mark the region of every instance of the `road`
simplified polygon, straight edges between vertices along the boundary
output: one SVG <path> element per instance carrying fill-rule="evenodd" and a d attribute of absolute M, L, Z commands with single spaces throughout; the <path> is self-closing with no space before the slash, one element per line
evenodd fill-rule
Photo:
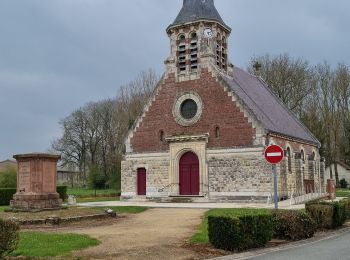
<path fill-rule="evenodd" d="M 294 244 L 283 246 L 280 248 L 270 248 L 254 250 L 239 254 L 234 254 L 234 255 L 215 258 L 217 260 L 231 260 L 238 259 L 261 260 L 350 260 L 350 229 L 347 229 L 342 232 L 313 242 L 307 242 L 299 241 Z"/>
<path fill-rule="evenodd" d="M 338 235 L 332 237 L 328 239 L 306 244 L 302 246 L 274 252 L 259 256 L 248 258 L 245 259 L 264 260 L 327 260 L 350 260 L 350 230 L 348 232 Z"/>

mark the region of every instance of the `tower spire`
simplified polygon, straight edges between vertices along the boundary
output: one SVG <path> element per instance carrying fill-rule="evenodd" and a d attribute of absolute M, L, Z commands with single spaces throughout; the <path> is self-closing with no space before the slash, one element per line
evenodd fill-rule
<path fill-rule="evenodd" d="M 214 4 L 214 0 L 183 0 L 183 7 L 174 21 L 168 28 L 168 29 L 175 26 L 187 23 L 199 21 L 214 21 L 219 23 L 223 26 L 230 30 L 230 29 L 224 22 L 217 10 Z"/>

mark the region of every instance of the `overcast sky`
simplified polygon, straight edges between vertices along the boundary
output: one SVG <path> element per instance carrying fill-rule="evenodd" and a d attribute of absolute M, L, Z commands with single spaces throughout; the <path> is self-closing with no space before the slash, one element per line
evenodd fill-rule
<path fill-rule="evenodd" d="M 163 62 L 169 54 L 169 41 L 164 29 L 175 19 L 182 5 L 183 0 L 0 0 L 0 161 L 11 158 L 13 154 L 32 152 L 45 152 L 50 146 L 52 140 L 60 136 L 61 132 L 58 122 L 79 107 L 90 101 L 96 101 L 117 95 L 119 86 L 132 80 L 140 71 L 153 67 L 160 75 L 164 70 Z M 350 19 L 350 0 L 295 0 L 291 1 L 271 0 L 215 0 L 216 6 L 224 20 L 233 30 L 230 40 L 230 61 L 237 66 L 246 68 L 250 58 L 255 55 L 288 53 L 294 57 L 302 57 L 314 64 L 327 60 L 334 67 L 339 61 L 350 65 L 350 35 L 349 31 Z"/>

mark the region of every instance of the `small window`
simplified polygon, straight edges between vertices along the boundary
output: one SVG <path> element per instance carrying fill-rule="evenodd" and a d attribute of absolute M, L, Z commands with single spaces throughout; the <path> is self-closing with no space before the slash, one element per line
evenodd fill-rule
<path fill-rule="evenodd" d="M 164 140 L 164 132 L 162 129 L 159 133 L 159 138 L 162 143 Z"/>
<path fill-rule="evenodd" d="M 226 39 L 223 35 L 222 39 L 222 43 L 225 44 L 226 43 Z"/>
<path fill-rule="evenodd" d="M 291 158 L 291 152 L 289 147 L 288 146 L 286 154 L 288 162 L 288 170 L 291 174 L 292 168 L 291 170 L 292 165 Z"/>
<path fill-rule="evenodd" d="M 185 41 L 185 34 L 184 36 L 183 34 L 179 36 L 179 40 L 182 42 L 183 41 Z"/>
<path fill-rule="evenodd" d="M 305 160 L 305 157 L 304 150 L 301 150 L 301 159 L 304 163 Z"/>
<path fill-rule="evenodd" d="M 191 34 L 191 39 L 197 39 L 197 34 L 195 32 Z"/>
<path fill-rule="evenodd" d="M 215 129 L 215 137 L 218 138 L 220 137 L 220 129 L 221 128 L 217 127 Z"/>

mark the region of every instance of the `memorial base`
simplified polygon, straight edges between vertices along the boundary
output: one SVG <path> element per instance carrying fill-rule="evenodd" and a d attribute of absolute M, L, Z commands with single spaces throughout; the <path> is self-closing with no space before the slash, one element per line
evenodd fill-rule
<path fill-rule="evenodd" d="M 61 200 L 58 193 L 52 193 L 50 194 L 34 194 L 36 195 L 28 194 L 15 194 L 13 198 L 14 199 L 10 201 L 10 206 L 13 210 L 20 211 L 36 211 L 53 210 L 57 210 L 62 209 L 62 198 Z"/>

